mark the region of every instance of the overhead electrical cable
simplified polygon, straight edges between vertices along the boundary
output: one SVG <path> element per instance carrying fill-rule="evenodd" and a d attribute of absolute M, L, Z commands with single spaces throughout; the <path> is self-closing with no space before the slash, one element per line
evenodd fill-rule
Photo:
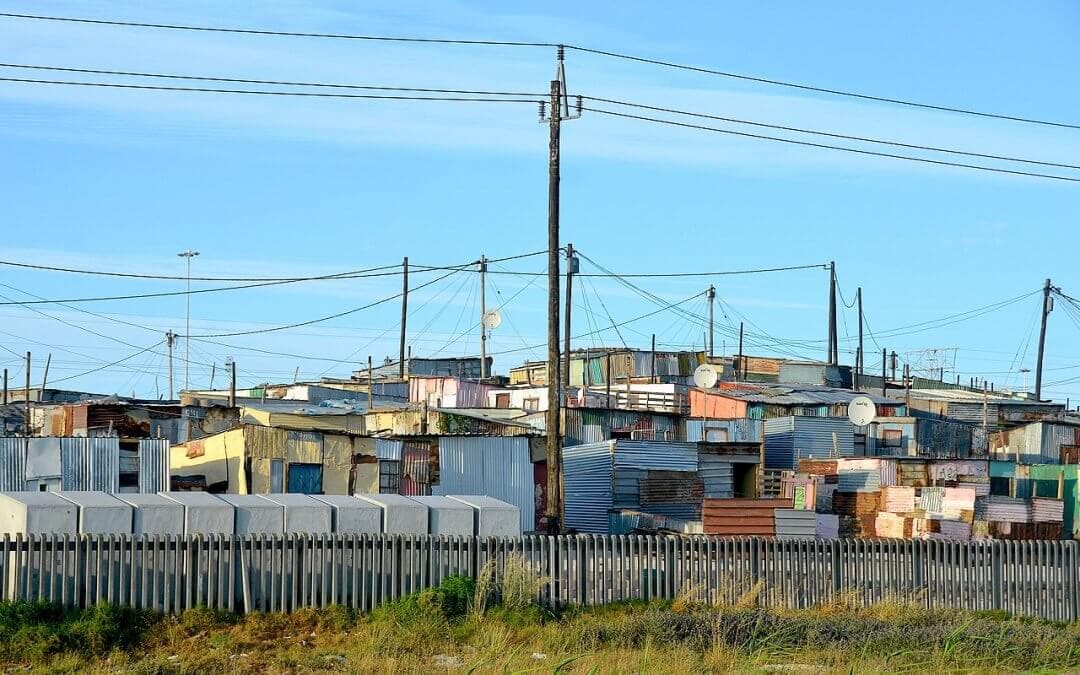
<path fill-rule="evenodd" d="M 817 136 L 919 150 L 979 158 L 1013 162 L 1052 167 L 1080 170 L 1080 165 L 1000 155 L 927 145 L 810 129 L 806 128 L 741 119 L 712 114 L 688 111 L 667 107 L 648 105 L 621 100 L 582 95 L 583 99 L 620 106 L 691 117 L 798 133 Z"/>
<path fill-rule="evenodd" d="M 26 78 L 0 77 L 1 82 L 33 84 L 155 91 L 197 93 L 244 94 L 252 95 L 342 99 L 390 100 L 415 101 L 503 103 L 524 103 L 535 104 L 544 100 L 542 96 L 531 98 L 499 98 L 491 96 L 454 96 L 450 95 L 430 96 L 422 96 L 399 94 L 366 94 L 254 89 L 231 89 L 206 87 L 151 85 L 110 82 L 98 82 L 67 80 L 53 80 Z"/>
<path fill-rule="evenodd" d="M 1080 178 L 1009 169 L 905 155 L 887 152 L 820 143 L 811 141 L 772 136 L 660 118 L 582 106 L 582 110 L 604 115 L 690 129 L 760 140 L 764 140 L 792 145 L 845 152 L 862 155 L 975 170 L 994 173 L 1022 176 L 1044 179 L 1080 183 Z"/>
<path fill-rule="evenodd" d="M 362 41 L 474 46 L 544 48 L 560 47 L 576 52 L 660 67 L 834 96 L 921 109 L 1060 128 L 1080 129 L 1080 124 L 1055 121 L 920 102 L 904 98 L 863 93 L 850 90 L 801 83 L 670 61 L 578 45 L 555 42 L 443 38 L 293 31 L 114 20 L 7 12 L 3 12 L 0 17 L 19 19 L 121 27 L 145 28 L 197 32 L 239 34 L 261 36 L 309 38 Z"/>

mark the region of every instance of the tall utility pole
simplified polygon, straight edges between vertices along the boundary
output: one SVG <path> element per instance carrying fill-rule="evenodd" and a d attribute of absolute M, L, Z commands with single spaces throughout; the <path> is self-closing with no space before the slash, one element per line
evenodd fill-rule
<path fill-rule="evenodd" d="M 43 375 L 42 382 L 40 386 L 40 390 L 42 393 L 46 389 L 49 370 L 51 363 L 51 353 L 52 352 L 48 353 L 45 367 Z"/>
<path fill-rule="evenodd" d="M 829 365 L 836 365 L 838 361 L 837 328 L 836 317 L 836 285 L 835 262 L 830 262 L 830 277 L 828 310 L 829 314 L 828 319 L 828 358 L 827 360 Z"/>
<path fill-rule="evenodd" d="M 736 381 L 742 380 L 745 375 L 745 368 L 743 350 L 743 344 L 744 322 L 741 321 L 739 331 L 738 363 L 738 367 L 735 372 Z"/>
<path fill-rule="evenodd" d="M 369 354 L 368 361 L 368 412 L 370 412 L 373 408 L 373 365 L 372 358 Z"/>
<path fill-rule="evenodd" d="M 1048 315 L 1053 310 L 1053 300 L 1051 295 L 1052 287 L 1050 279 L 1046 279 L 1043 291 L 1043 302 L 1040 334 L 1038 348 L 1035 381 L 1035 400 L 1041 400 L 1041 391 L 1045 341 Z"/>
<path fill-rule="evenodd" d="M 864 353 L 863 334 L 864 327 L 862 297 L 862 290 L 860 286 L 856 293 L 858 313 L 858 343 L 856 363 L 856 371 L 860 376 L 863 372 L 864 367 L 863 358 Z"/>
<path fill-rule="evenodd" d="M 407 305 L 408 307 L 408 257 L 403 257 L 403 283 L 401 313 L 400 328 L 399 351 L 399 366 L 398 371 L 399 379 L 404 379 L 405 375 L 406 351 Z"/>
<path fill-rule="evenodd" d="M 9 400 L 8 373 L 8 369 L 4 367 L 3 374 L 3 385 L 2 404 L 6 406 Z"/>
<path fill-rule="evenodd" d="M 712 285 L 706 290 L 706 296 L 708 303 L 708 320 L 709 328 L 707 349 L 709 357 L 714 357 L 714 313 L 715 287 Z"/>
<path fill-rule="evenodd" d="M 186 258 L 187 268 L 187 284 L 185 297 L 186 301 L 185 344 L 185 367 L 184 386 L 185 390 L 189 388 L 190 343 L 190 321 L 191 273 L 191 262 L 192 258 L 199 255 L 199 252 L 190 249 L 176 254 L 180 257 Z"/>
<path fill-rule="evenodd" d="M 567 243 L 566 248 L 566 258 L 567 262 L 566 275 L 566 288 L 564 330 L 564 342 L 561 379 L 563 388 L 566 392 L 570 385 L 570 362 L 572 327 L 572 300 L 573 276 L 577 271 L 576 266 L 577 262 L 572 243 Z M 588 370 L 588 361 L 584 367 Z"/>
<path fill-rule="evenodd" d="M 548 240 L 548 343 L 547 366 L 548 407 L 546 415 L 546 441 L 548 476 L 548 490 L 546 515 L 549 531 L 561 532 L 563 520 L 563 487 L 560 418 L 559 360 L 559 265 L 560 243 L 559 231 L 560 201 L 560 143 L 561 121 L 580 116 L 581 102 L 579 97 L 577 114 L 571 115 L 566 91 L 564 57 L 564 47 L 560 45 L 557 51 L 557 64 L 556 77 L 550 83 L 550 112 L 545 117 L 544 102 L 540 106 L 540 122 L 548 122 L 549 130 Z"/>
<path fill-rule="evenodd" d="M 482 254 L 479 261 L 479 293 L 480 315 L 480 371 L 482 380 L 488 378 L 486 355 L 487 351 L 486 346 L 487 337 L 486 316 L 487 311 L 486 306 L 486 257 Z"/>
<path fill-rule="evenodd" d="M 30 394 L 31 372 L 31 353 L 29 350 L 26 354 L 25 372 L 24 407 L 24 429 L 26 437 L 31 435 L 31 405 Z"/>
<path fill-rule="evenodd" d="M 887 350 L 883 348 L 882 351 L 882 369 L 881 374 L 882 380 L 881 393 L 882 397 L 886 397 L 886 393 L 887 357 Z"/>
<path fill-rule="evenodd" d="M 891 380 L 896 381 L 896 374 L 898 359 L 898 354 L 894 350 L 890 355 L 890 374 Z M 959 385 L 959 379 L 958 382 Z"/>
<path fill-rule="evenodd" d="M 174 386 L 173 357 L 173 351 L 175 335 L 170 329 L 166 334 L 166 339 L 168 351 L 168 382 L 169 400 L 173 400 Z M 212 387 L 212 380 L 211 382 L 211 389 Z"/>
<path fill-rule="evenodd" d="M 230 369 L 230 379 L 229 402 L 229 408 L 236 408 L 236 365 L 235 360 L 230 359 L 229 363 Z"/>

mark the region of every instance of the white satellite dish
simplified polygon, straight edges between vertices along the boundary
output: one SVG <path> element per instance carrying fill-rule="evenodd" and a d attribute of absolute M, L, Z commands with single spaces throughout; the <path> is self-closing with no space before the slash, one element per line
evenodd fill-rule
<path fill-rule="evenodd" d="M 870 398 L 863 396 L 855 397 L 849 404 L 848 409 L 848 416 L 850 421 L 856 426 L 865 426 L 871 423 L 876 417 L 876 406 Z"/>
<path fill-rule="evenodd" d="M 702 364 L 695 369 L 693 376 L 693 381 L 697 387 L 706 389 L 714 387 L 718 379 L 718 374 L 715 368 L 708 364 Z"/>
<path fill-rule="evenodd" d="M 501 325 L 501 315 L 497 310 L 493 310 L 484 314 L 482 319 L 482 323 L 484 327 L 490 330 L 493 330 Z"/>

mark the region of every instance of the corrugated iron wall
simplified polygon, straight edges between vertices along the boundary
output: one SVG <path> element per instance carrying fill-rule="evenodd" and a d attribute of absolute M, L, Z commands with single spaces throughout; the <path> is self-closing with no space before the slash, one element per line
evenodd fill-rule
<path fill-rule="evenodd" d="M 26 439 L 22 437 L 0 437 L 0 491 L 25 491 L 25 463 Z"/>
<path fill-rule="evenodd" d="M 613 441 L 568 446 L 563 450 L 565 507 L 565 526 L 581 532 L 599 534 L 606 533 L 608 526 L 608 512 L 613 500 Z"/>
<path fill-rule="evenodd" d="M 168 439 L 142 439 L 139 443 L 138 455 L 139 473 L 139 493 L 153 493 L 170 490 L 170 443 Z"/>
<path fill-rule="evenodd" d="M 119 492 L 119 460 L 120 452 L 118 437 L 92 437 L 88 438 L 61 438 L 61 490 L 97 490 L 113 493 Z"/>
<path fill-rule="evenodd" d="M 845 418 L 791 416 L 765 420 L 766 467 L 772 469 L 795 469 L 798 458 L 826 458 L 834 455 L 834 432 L 840 457 L 849 457 L 854 455 L 854 426 Z"/>
<path fill-rule="evenodd" d="M 391 460 L 400 461 L 402 457 L 402 453 L 404 446 L 404 441 L 393 439 L 382 439 L 380 438 L 375 440 L 375 450 L 376 458 L 380 460 Z"/>
<path fill-rule="evenodd" d="M 520 511 L 522 532 L 536 529 L 536 492 L 528 438 L 522 437 L 460 437 L 444 436 L 439 439 L 439 483 L 431 486 L 431 495 L 487 495 L 515 505 Z"/>

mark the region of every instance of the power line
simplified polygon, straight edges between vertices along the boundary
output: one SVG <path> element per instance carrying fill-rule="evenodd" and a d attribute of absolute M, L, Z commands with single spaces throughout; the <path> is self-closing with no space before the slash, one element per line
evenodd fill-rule
<path fill-rule="evenodd" d="M 712 114 L 692 112 L 672 108 L 648 105 L 619 100 L 596 97 L 586 95 L 581 98 L 598 102 L 653 111 L 706 119 L 819 136 L 919 150 L 929 151 L 987 159 L 1015 162 L 1036 165 L 1080 170 L 1080 165 L 1037 160 L 954 149 L 860 136 L 837 133 L 784 125 L 767 123 L 721 116 Z"/>
<path fill-rule="evenodd" d="M 179 24 L 169 24 L 81 18 L 12 13 L 0 13 L 0 17 L 74 23 L 129 27 L 149 28 L 218 33 L 226 33 L 289 37 L 342 39 L 347 40 L 458 45 L 529 47 L 558 47 L 557 43 L 468 39 L 427 38 L 392 36 L 289 31 L 220 27 L 214 27 Z"/>
<path fill-rule="evenodd" d="M 1080 178 L 1062 176 L 1017 170 L 1000 168 L 897 154 L 780 137 L 745 132 L 659 118 L 588 107 L 582 107 L 583 110 L 599 114 L 685 128 L 801 146 L 839 151 L 862 155 L 879 157 L 944 166 L 956 167 L 988 172 L 1080 183 Z"/>
<path fill-rule="evenodd" d="M 523 103 L 535 104 L 542 101 L 543 97 L 533 98 L 499 98 L 476 96 L 418 96 L 386 94 L 360 94 L 242 89 L 231 89 L 200 87 L 188 87 L 134 84 L 107 82 L 93 82 L 66 80 L 53 80 L 5 77 L 0 77 L 2 82 L 91 87 L 138 90 L 212 93 L 321 98 L 451 102 Z"/>
<path fill-rule="evenodd" d="M 292 282 L 331 279 L 343 279 L 354 278 L 353 275 L 365 275 L 371 272 L 401 268 L 401 262 L 383 266 L 317 276 L 295 277 L 191 277 L 191 281 L 252 282 Z M 189 278 L 185 275 L 162 275 L 133 273 L 54 266 L 3 260 L 0 260 L 0 265 L 48 271 L 101 276 L 143 279 L 184 281 Z M 492 259 L 494 261 L 507 261 L 547 254 L 546 248 L 545 250 L 519 254 Z M 456 269 L 461 266 L 419 266 L 411 265 L 409 270 L 416 269 L 441 271 Z"/>
<path fill-rule="evenodd" d="M 286 37 L 317 38 L 362 41 L 476 46 L 546 48 L 559 47 L 579 52 L 638 63 L 805 91 L 922 109 L 1061 128 L 1080 129 L 1080 125 L 927 103 L 775 79 L 700 66 L 690 65 L 577 45 L 543 42 L 478 39 L 458 39 L 289 31 L 189 25 L 81 18 L 8 12 L 0 13 L 0 17 L 21 19 L 109 26 L 163 29 L 183 31 Z"/>
<path fill-rule="evenodd" d="M 404 293 L 400 292 L 362 306 L 315 319 L 275 327 L 234 332 L 202 335 L 183 335 L 179 337 L 190 338 L 209 338 L 230 337 L 274 332 L 296 328 L 315 324 L 353 314 L 385 303 L 401 297 Z M 410 293 L 438 282 L 454 274 L 458 270 L 455 270 L 418 286 L 410 289 Z"/>
<path fill-rule="evenodd" d="M 1080 129 L 1080 125 L 1071 123 L 1053 121 L 987 112 L 970 109 L 923 103 L 910 100 L 866 94 L 850 91 L 804 84 L 736 73 L 711 68 L 688 65 L 619 53 L 571 45 L 566 45 L 564 49 L 653 65 L 771 85 L 838 96 L 924 109 L 1047 126 L 1061 128 Z"/>
<path fill-rule="evenodd" d="M 350 84 L 346 83 L 327 83 L 304 81 L 294 81 L 173 74 L 118 70 L 112 70 L 40 65 L 0 63 L 0 67 L 55 72 L 63 72 L 175 80 L 184 80 L 262 85 L 364 90 L 421 93 L 459 94 L 468 95 L 534 97 L 543 97 L 544 93 L 470 90 Z"/>

